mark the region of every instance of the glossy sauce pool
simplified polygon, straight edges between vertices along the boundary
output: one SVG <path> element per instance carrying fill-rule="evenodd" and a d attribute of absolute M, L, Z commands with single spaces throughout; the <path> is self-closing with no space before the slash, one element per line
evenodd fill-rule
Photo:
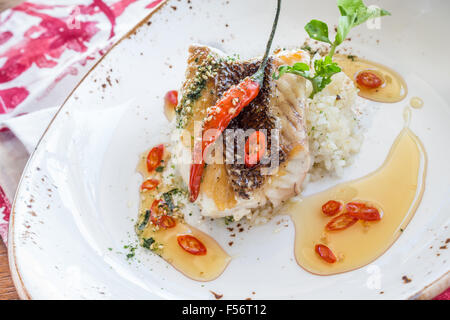
<path fill-rule="evenodd" d="M 329 275 L 349 271 L 366 265 L 374 260 L 386 251 L 400 235 L 413 216 L 421 200 L 424 189 L 427 159 L 423 145 L 409 128 L 405 127 L 397 137 L 387 158 L 381 168 L 369 175 L 360 179 L 340 184 L 330 189 L 295 202 L 291 201 L 287 204 L 284 212 L 289 214 L 294 222 L 296 231 L 295 242 L 295 256 L 298 264 L 309 272 L 320 275 Z M 345 202 L 359 200 L 371 203 L 382 209 L 382 220 L 374 222 L 367 222 L 359 221 L 354 225 L 345 230 L 339 231 L 325 231 L 325 226 L 332 218 L 325 216 L 321 210 L 321 206 L 329 200 L 340 200 Z M 336 263 L 331 264 L 324 261 L 315 253 L 315 244 L 323 244 L 329 247 L 338 259 Z"/>
<path fill-rule="evenodd" d="M 230 257 L 214 239 L 205 233 L 187 224 L 181 219 L 176 219 L 176 227 L 168 229 L 162 229 L 155 231 L 153 226 L 150 222 L 143 231 L 136 230 L 140 240 L 152 238 L 155 240 L 156 249 L 161 244 L 163 248 L 154 251 L 179 271 L 191 279 L 199 281 L 209 281 L 218 277 L 225 269 L 231 259 Z M 194 255 L 189 253 L 180 247 L 177 241 L 177 235 L 189 234 L 195 237 L 203 243 L 207 249 L 207 255 Z M 140 216 L 138 222 L 138 226 L 142 221 L 142 215 L 146 210 L 151 208 L 152 203 L 157 195 L 170 190 L 171 189 L 163 184 L 155 191 L 142 192 L 140 195 Z M 137 170 L 145 179 L 152 178 L 156 178 L 161 181 L 161 177 L 157 174 L 149 174 L 146 167 L 146 160 L 147 152 L 141 156 Z"/>
<path fill-rule="evenodd" d="M 354 56 L 338 55 L 334 55 L 333 61 L 337 62 L 347 76 L 354 81 L 359 90 L 358 95 L 369 100 L 386 103 L 393 103 L 398 102 L 404 99 L 408 92 L 406 83 L 402 77 L 395 71 L 383 65 Z M 356 81 L 357 75 L 363 71 L 369 71 L 375 74 L 384 81 L 381 87 L 372 89 L 359 85 Z"/>

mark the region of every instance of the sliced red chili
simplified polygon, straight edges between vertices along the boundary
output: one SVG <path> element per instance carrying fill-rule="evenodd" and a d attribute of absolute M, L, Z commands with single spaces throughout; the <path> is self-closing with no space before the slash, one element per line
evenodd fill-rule
<path fill-rule="evenodd" d="M 363 203 L 353 202 L 351 202 L 346 205 L 346 210 L 349 215 L 360 220 L 367 221 L 376 221 L 381 220 L 381 216 L 379 210 L 373 206 L 369 206 Z"/>
<path fill-rule="evenodd" d="M 266 137 L 264 133 L 260 131 L 256 131 L 250 135 L 246 143 L 245 148 L 245 163 L 247 167 L 252 167 L 257 164 L 264 155 L 266 151 Z"/>
<path fill-rule="evenodd" d="M 154 225 L 158 225 L 159 219 L 162 214 L 162 208 L 159 206 L 162 204 L 162 200 L 158 200 L 158 199 L 153 201 L 150 212 L 150 218 L 152 222 Z"/>
<path fill-rule="evenodd" d="M 325 215 L 329 216 L 333 216 L 340 212 L 341 211 L 343 206 L 341 202 L 333 200 L 331 200 L 327 202 L 322 206 L 322 211 Z"/>
<path fill-rule="evenodd" d="M 164 145 L 162 144 L 152 148 L 147 157 L 147 169 L 149 173 L 155 170 L 160 164 L 163 158 L 164 150 Z"/>
<path fill-rule="evenodd" d="M 165 229 L 175 227 L 176 223 L 175 219 L 174 218 L 167 215 L 164 209 L 164 203 L 162 200 L 158 199 L 153 201 L 150 213 L 150 218 L 153 224 Z"/>
<path fill-rule="evenodd" d="M 383 83 L 382 79 L 375 74 L 375 73 L 368 71 L 362 71 L 357 75 L 356 80 L 359 85 L 372 89 L 380 87 Z"/>
<path fill-rule="evenodd" d="M 317 244 L 315 247 L 315 250 L 318 255 L 324 260 L 329 263 L 335 263 L 337 260 L 335 256 L 331 250 L 326 246 L 321 244 Z"/>
<path fill-rule="evenodd" d="M 195 237 L 191 235 L 180 235 L 177 237 L 177 241 L 181 248 L 188 252 L 189 253 L 195 255 L 205 255 L 207 254 L 207 250 L 204 244 L 199 240 Z"/>
<path fill-rule="evenodd" d="M 365 206 L 365 204 L 360 202 L 350 202 L 345 205 L 346 212 L 353 213 L 358 212 L 364 208 Z"/>
<path fill-rule="evenodd" d="M 150 179 L 146 180 L 142 183 L 141 188 L 142 191 L 149 191 L 153 190 L 159 185 L 159 181 L 155 179 Z"/>
<path fill-rule="evenodd" d="M 159 222 L 159 226 L 165 229 L 167 229 L 172 228 L 176 226 L 176 222 L 174 218 L 170 216 L 166 215 L 164 215 L 160 217 Z"/>
<path fill-rule="evenodd" d="M 358 221 L 358 219 L 353 217 L 348 213 L 344 213 L 334 218 L 326 225 L 325 229 L 329 231 L 337 231 L 347 229 Z"/>
<path fill-rule="evenodd" d="M 168 91 L 165 96 L 165 103 L 169 106 L 173 108 L 174 108 L 177 106 L 178 102 L 178 91 L 174 90 L 170 90 L 172 91 Z"/>

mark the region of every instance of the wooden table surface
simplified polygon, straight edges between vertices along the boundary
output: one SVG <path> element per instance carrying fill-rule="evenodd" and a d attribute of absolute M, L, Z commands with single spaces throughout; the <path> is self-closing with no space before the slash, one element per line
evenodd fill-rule
<path fill-rule="evenodd" d="M 14 285 L 10 276 L 7 252 L 6 247 L 2 240 L 0 238 L 0 300 L 19 299 L 15 289 Z M 6 9 L 14 6 L 22 2 L 24 0 L 0 0 L 0 12 Z"/>
<path fill-rule="evenodd" d="M 17 294 L 12 280 L 10 276 L 10 272 L 9 268 L 8 259 L 6 248 L 4 243 L 0 239 L 0 300 L 4 300 L 19 299 Z"/>

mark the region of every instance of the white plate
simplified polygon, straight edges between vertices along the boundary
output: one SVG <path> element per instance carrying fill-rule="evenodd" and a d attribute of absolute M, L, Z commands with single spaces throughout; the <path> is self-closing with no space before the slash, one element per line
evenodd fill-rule
<path fill-rule="evenodd" d="M 224 294 L 224 298 L 347 298 L 352 299 L 429 297 L 448 286 L 450 253 L 440 248 L 449 237 L 450 175 L 448 140 L 450 136 L 450 117 L 448 81 L 450 66 L 448 55 L 450 47 L 444 32 L 450 29 L 450 1 L 375 1 L 392 13 L 392 17 L 383 18 L 380 29 L 370 30 L 364 25 L 351 32 L 352 41 L 346 44 L 352 52 L 392 67 L 405 77 L 409 87 L 409 98 L 397 104 L 379 105 L 357 163 L 347 170 L 345 179 L 359 177 L 378 168 L 403 124 L 402 112 L 411 97 L 420 96 L 426 104 L 422 109 L 413 111 L 411 127 L 423 142 L 430 158 L 424 198 L 416 214 L 403 234 L 387 252 L 367 267 L 339 275 L 323 277 L 310 274 L 296 264 L 293 255 L 293 223 L 275 234 L 277 219 L 268 224 L 239 234 L 231 248 L 227 244 L 229 238 L 221 221 L 202 227 L 217 239 L 234 259 L 219 279 L 204 283 L 189 280 L 158 257 L 139 248 L 134 259 L 127 261 L 123 246 L 135 241 L 132 219 L 136 218 L 140 177 L 135 171 L 138 154 L 166 138 L 161 132 L 167 124 L 162 111 L 162 97 L 166 91 L 179 87 L 183 79 L 188 45 L 194 42 L 215 46 L 229 53 L 239 53 L 243 58 L 262 53 L 273 17 L 275 1 L 233 0 L 229 1 L 194 1 L 190 4 L 174 1 L 164 6 L 151 17 L 152 24 L 142 23 L 135 32 L 112 49 L 83 80 L 66 101 L 46 132 L 26 168 L 14 202 L 10 233 L 10 260 L 16 285 L 22 298 L 130 298 L 137 299 L 160 298 L 214 298 L 209 290 Z M 309 19 L 318 18 L 333 24 L 339 18 L 335 1 L 312 1 L 284 0 L 281 19 L 275 42 L 276 47 L 300 46 L 306 35 L 302 28 Z M 310 193 L 323 186 L 315 185 L 306 191 Z M 405 275 L 413 281 L 405 284 L 401 278 Z"/>

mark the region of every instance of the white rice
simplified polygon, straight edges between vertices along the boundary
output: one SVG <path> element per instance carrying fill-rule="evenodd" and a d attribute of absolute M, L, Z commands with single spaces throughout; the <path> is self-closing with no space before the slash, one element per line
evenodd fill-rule
<path fill-rule="evenodd" d="M 315 95 L 313 99 L 309 99 L 307 114 L 307 128 L 309 140 L 309 144 L 313 166 L 309 173 L 309 180 L 314 181 L 328 175 L 342 176 L 344 168 L 352 163 L 353 156 L 359 152 L 363 139 L 359 123 L 359 112 L 356 105 L 357 97 L 357 89 L 351 80 L 342 72 L 332 76 L 332 82 L 322 91 Z"/>

